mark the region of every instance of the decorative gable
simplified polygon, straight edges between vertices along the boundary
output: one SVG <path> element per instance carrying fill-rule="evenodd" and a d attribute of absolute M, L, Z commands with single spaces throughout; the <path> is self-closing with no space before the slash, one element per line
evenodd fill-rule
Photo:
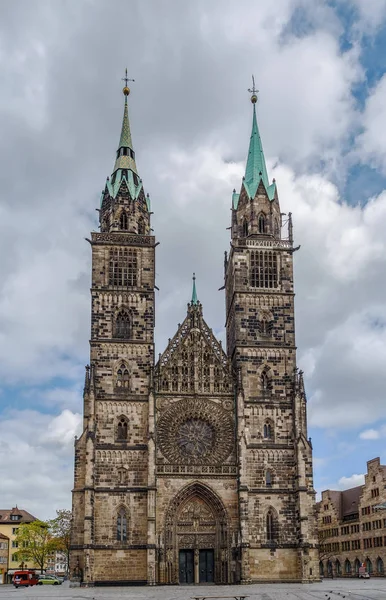
<path fill-rule="evenodd" d="M 187 316 L 180 326 L 156 365 L 157 387 L 159 392 L 173 392 L 193 394 L 198 393 L 232 393 L 232 381 L 230 364 L 221 344 L 215 337 L 203 318 L 201 304 L 197 302 L 197 306 L 189 303 Z"/>

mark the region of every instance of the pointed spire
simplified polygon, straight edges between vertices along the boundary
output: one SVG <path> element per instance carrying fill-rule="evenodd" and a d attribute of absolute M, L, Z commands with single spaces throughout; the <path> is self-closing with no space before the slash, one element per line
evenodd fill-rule
<path fill-rule="evenodd" d="M 195 273 L 193 273 L 193 282 L 192 293 L 192 297 L 191 304 L 195 306 L 198 305 L 198 301 L 196 287 L 196 280 Z"/>
<path fill-rule="evenodd" d="M 125 100 L 122 124 L 120 139 L 113 173 L 120 169 L 129 169 L 138 174 L 135 159 L 135 154 L 133 150 L 133 146 L 128 113 L 128 104 L 127 100 L 130 90 L 126 85 L 123 89 L 123 93 L 125 96 Z"/>
<path fill-rule="evenodd" d="M 263 148 L 257 122 L 256 113 L 256 105 L 257 97 L 255 93 L 251 100 L 253 104 L 253 113 L 252 130 L 247 161 L 245 176 L 245 180 L 252 195 L 254 196 L 261 179 L 262 180 L 267 190 L 269 183 Z"/>
<path fill-rule="evenodd" d="M 127 147 L 132 149 L 133 145 L 132 142 L 131 133 L 128 114 L 128 101 L 127 103 L 128 93 L 124 92 L 125 96 L 124 112 L 123 117 L 122 126 L 119 144 L 119 148 L 123 147 Z"/>

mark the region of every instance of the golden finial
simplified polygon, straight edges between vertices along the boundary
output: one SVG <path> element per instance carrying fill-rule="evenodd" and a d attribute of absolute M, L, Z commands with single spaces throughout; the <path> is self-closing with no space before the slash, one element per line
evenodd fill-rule
<path fill-rule="evenodd" d="M 130 93 L 130 89 L 127 84 L 128 84 L 128 81 L 136 81 L 133 79 L 129 79 L 127 76 L 127 67 L 125 70 L 125 77 L 121 79 L 124 81 L 125 81 L 125 86 L 122 91 L 123 91 L 123 94 L 127 97 Z"/>
<path fill-rule="evenodd" d="M 253 94 L 252 95 L 251 98 L 251 102 L 254 104 L 256 104 L 257 100 L 257 95 L 258 91 L 255 87 L 255 84 L 254 75 L 252 75 L 252 80 L 253 84 L 252 89 L 248 89 L 249 93 Z"/>

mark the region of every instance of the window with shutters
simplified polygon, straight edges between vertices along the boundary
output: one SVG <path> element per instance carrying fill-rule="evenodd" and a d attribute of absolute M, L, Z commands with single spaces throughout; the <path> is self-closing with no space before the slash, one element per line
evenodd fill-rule
<path fill-rule="evenodd" d="M 277 254 L 272 251 L 267 251 L 257 250 L 251 252 L 250 261 L 250 283 L 251 287 L 260 288 L 276 288 L 278 284 L 278 277 Z"/>
<path fill-rule="evenodd" d="M 125 248 L 123 249 L 110 249 L 109 276 L 109 285 L 123 287 L 136 287 L 138 282 L 138 263 L 136 250 Z"/>

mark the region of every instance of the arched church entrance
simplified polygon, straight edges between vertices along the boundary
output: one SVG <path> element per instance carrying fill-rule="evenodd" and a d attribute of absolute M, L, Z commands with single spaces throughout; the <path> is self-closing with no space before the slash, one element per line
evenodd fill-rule
<path fill-rule="evenodd" d="M 230 543 L 226 510 L 222 502 L 210 488 L 200 483 L 195 483 L 184 488 L 172 501 L 166 514 L 164 535 L 165 545 L 164 582 L 170 584 L 229 583 L 229 575 Z"/>

